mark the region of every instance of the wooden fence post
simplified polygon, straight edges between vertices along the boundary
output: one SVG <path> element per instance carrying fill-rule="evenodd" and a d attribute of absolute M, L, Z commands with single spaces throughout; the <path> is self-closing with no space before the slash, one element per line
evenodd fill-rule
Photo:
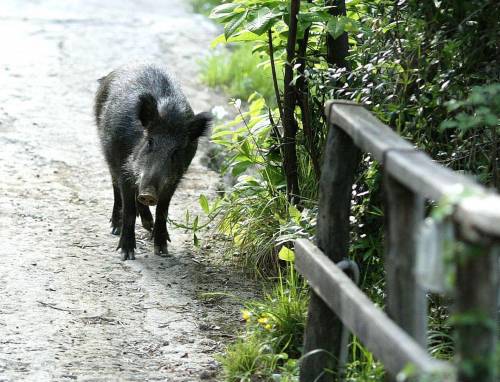
<path fill-rule="evenodd" d="M 425 292 L 417 281 L 416 272 L 417 250 L 417 243 L 420 228 L 424 218 L 424 199 L 400 183 L 387 173 L 384 173 L 384 189 L 386 196 L 386 227 L 387 231 L 386 244 L 386 253 L 384 263 L 386 274 L 386 308 L 390 317 L 425 349 L 427 348 L 427 301 Z"/>
<path fill-rule="evenodd" d="M 498 382 L 498 367 L 496 353 L 498 325 L 498 295 L 499 291 L 498 258 L 500 247 L 497 245 L 487 248 L 476 245 L 468 244 L 465 250 L 458 255 L 457 264 L 456 291 L 456 308 L 453 320 L 455 324 L 456 352 L 455 363 L 456 361 L 460 382 Z"/>
<path fill-rule="evenodd" d="M 360 152 L 351 139 L 345 132 L 336 126 L 331 126 L 328 135 L 321 175 L 319 197 L 319 209 L 317 225 L 317 245 L 335 264 L 348 256 L 350 228 L 349 220 L 352 190 L 355 172 L 360 159 Z M 335 377 L 330 373 L 325 373 L 325 368 L 336 371 L 341 351 L 343 325 L 339 319 L 321 299 L 312 290 L 304 338 L 304 357 L 301 362 L 300 375 L 300 382 L 321 382 L 332 381 Z"/>

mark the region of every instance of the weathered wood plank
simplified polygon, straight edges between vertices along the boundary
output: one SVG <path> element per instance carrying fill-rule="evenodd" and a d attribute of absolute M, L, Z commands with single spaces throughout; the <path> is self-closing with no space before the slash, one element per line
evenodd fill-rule
<path fill-rule="evenodd" d="M 418 376 L 433 376 L 440 381 L 455 381 L 454 369 L 447 363 L 433 359 L 407 334 L 392 321 L 381 309 L 377 308 L 359 288 L 329 259 L 315 246 L 307 240 L 300 239 L 295 241 L 296 261 L 296 268 L 308 281 L 315 294 L 321 298 L 329 308 L 333 310 L 340 317 L 342 321 L 367 347 L 385 366 L 392 375 L 396 375 L 410 364 Z"/>
<path fill-rule="evenodd" d="M 384 185 L 386 204 L 386 253 L 384 261 L 384 265 L 386 272 L 386 308 L 389 315 L 398 325 L 415 339 L 417 343 L 425 349 L 427 348 L 427 301 L 425 292 L 417 281 L 415 270 L 417 259 L 417 242 L 421 225 L 424 219 L 424 199 L 420 196 L 400 183 L 384 171 Z"/>
<path fill-rule="evenodd" d="M 456 207 L 454 215 L 454 220 L 460 223 L 461 227 L 461 235 L 469 240 L 473 240 L 477 239 L 476 232 L 493 237 L 497 237 L 497 242 L 500 235 L 500 197 L 490 192 L 486 195 L 470 197 L 466 198 L 459 203 Z"/>
<path fill-rule="evenodd" d="M 353 140 L 355 144 L 365 152 L 370 152 L 378 161 L 382 162 L 385 152 L 389 150 L 413 150 L 414 148 L 411 144 L 403 139 L 386 125 L 385 125 L 363 107 L 355 104 L 335 101 L 327 101 L 325 108 L 325 112 L 328 120 L 336 125 L 340 126 Z"/>
<path fill-rule="evenodd" d="M 421 197 L 437 201 L 447 197 L 453 202 L 454 208 L 451 219 L 455 224 L 456 231 L 462 239 L 485 248 L 499 245 L 500 231 L 500 197 L 485 189 L 466 176 L 450 171 L 432 160 L 425 154 L 414 149 L 411 144 L 401 138 L 362 107 L 351 102 L 331 101 L 324 108 L 329 121 L 339 126 L 352 140 L 356 145 L 382 162 L 393 183 L 399 183 L 400 188 L 389 191 L 389 198 L 398 199 L 397 194 L 402 192 L 406 207 L 394 206 L 390 225 L 391 237 L 401 237 L 391 244 L 393 248 L 387 256 L 391 261 L 388 270 L 390 290 L 400 290 L 401 295 L 392 302 L 390 296 L 388 303 L 392 315 L 422 343 L 422 324 L 415 321 L 406 309 L 401 308 L 400 301 L 410 301 L 410 308 L 419 309 L 416 301 L 422 298 L 422 293 L 417 289 L 409 289 L 409 284 L 416 285 L 411 269 L 413 265 L 414 242 L 411 236 L 421 216 Z M 458 359 L 474 367 L 474 378 L 466 373 L 467 367 L 461 369 L 460 378 L 464 381 L 481 380 L 490 381 L 495 379 L 495 367 L 481 366 L 480 353 L 485 360 L 493 354 L 496 343 L 494 322 L 497 314 L 495 301 L 498 297 L 498 250 L 494 249 L 487 255 L 473 260 L 467 258 L 458 263 L 457 304 L 458 312 L 464 313 L 479 312 L 484 317 L 491 318 L 489 327 L 480 324 L 472 330 L 463 326 L 457 328 L 460 339 L 457 344 Z M 331 300 L 327 300 L 317 287 L 313 287 L 315 299 L 319 301 L 320 297 L 327 303 L 322 309 L 327 310 L 326 305 L 332 307 Z M 407 258 L 409 253 L 411 259 L 403 261 L 403 271 L 397 271 L 401 266 L 396 262 L 401 258 Z M 344 247 L 327 254 L 337 256 L 344 252 Z M 338 304 L 344 307 L 346 303 L 334 293 Z M 343 311 L 337 312 L 347 324 Z M 419 207 L 413 212 L 411 205 Z M 376 348 L 376 341 L 370 345 Z M 342 162 L 342 156 L 337 161 Z M 417 312 L 416 316 L 423 316 Z"/>
<path fill-rule="evenodd" d="M 464 227 L 479 231 L 487 235 L 500 236 L 500 197 L 492 194 L 468 177 L 449 170 L 435 162 L 425 154 L 414 149 L 412 145 L 380 121 L 367 110 L 361 106 L 353 103 L 333 100 L 326 103 L 325 110 L 328 120 L 342 128 L 353 140 L 355 144 L 363 150 L 372 154 L 375 158 L 383 163 L 389 173 L 410 189 L 429 199 L 438 201 L 444 196 L 465 189 L 471 192 L 484 195 L 476 198 L 467 198 L 457 205 L 455 220 Z"/>
<path fill-rule="evenodd" d="M 480 192 L 482 189 L 469 178 L 458 174 L 438 164 L 422 152 L 417 151 L 411 152 L 404 152 L 392 151 L 387 153 L 384 164 L 385 170 L 402 183 L 408 188 L 431 200 L 439 201 L 445 195 L 452 193 L 460 192 L 465 188 L 469 189 L 474 192 Z"/>
<path fill-rule="evenodd" d="M 467 229 L 477 230 L 487 235 L 500 236 L 500 197 L 488 191 L 476 183 L 470 178 L 452 171 L 436 163 L 425 154 L 421 152 L 404 152 L 392 151 L 387 153 L 384 164 L 385 170 L 411 190 L 429 199 L 438 201 L 448 195 L 470 194 L 457 202 L 454 220 Z"/>
<path fill-rule="evenodd" d="M 349 217 L 354 175 L 360 159 L 360 152 L 348 135 L 336 126 L 332 126 L 328 135 L 320 182 L 318 219 L 317 226 L 317 243 L 327 256 L 337 262 L 348 256 L 349 234 L 350 230 Z M 301 382 L 325 382 L 333 379 L 332 375 L 323 373 L 325 367 L 338 372 L 347 349 L 342 347 L 342 337 L 343 327 L 341 322 L 331 310 L 325 305 L 323 301 L 311 292 L 311 299 L 308 310 L 308 314 L 304 338 L 304 355 L 317 349 L 324 349 L 328 352 L 319 352 L 305 358 L 301 364 L 300 377 Z"/>
<path fill-rule="evenodd" d="M 456 362 L 459 373 L 459 382 L 491 382 L 498 381 L 499 366 L 497 362 L 496 355 L 498 315 L 498 301 L 499 287 L 498 264 L 499 247 L 486 248 L 476 245 L 468 245 L 466 249 L 458 254 L 456 286 L 456 308 L 454 317 L 456 334 Z"/>

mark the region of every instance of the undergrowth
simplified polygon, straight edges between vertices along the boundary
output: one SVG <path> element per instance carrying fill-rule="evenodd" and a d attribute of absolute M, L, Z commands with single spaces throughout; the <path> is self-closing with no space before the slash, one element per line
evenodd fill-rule
<path fill-rule="evenodd" d="M 221 359 L 224 375 L 227 381 L 266 381 L 270 380 L 285 381 L 296 380 L 297 370 L 297 360 L 300 356 L 308 299 L 308 291 L 304 282 L 298 276 L 293 267 L 293 259 L 289 257 L 292 252 L 285 248 L 281 252 L 283 258 L 287 258 L 289 264 L 278 275 L 275 286 L 266 294 L 263 300 L 248 302 L 241 315 L 245 321 L 245 330 L 236 342 L 228 346 L 225 354 Z"/>
<path fill-rule="evenodd" d="M 262 54 L 253 54 L 251 45 L 238 45 L 227 49 L 216 50 L 210 54 L 208 58 L 202 62 L 201 69 L 201 78 L 202 82 L 213 88 L 217 88 L 222 90 L 231 97 L 246 100 L 257 90 L 266 100 L 271 100 L 274 93 L 271 80 L 271 71 L 269 65 L 265 65 L 266 59 L 262 57 Z"/>
<path fill-rule="evenodd" d="M 298 20 L 298 47 L 307 35 L 302 56 L 293 60 L 293 83 L 298 99 L 293 111 L 296 124 L 296 171 L 300 192 L 299 202 L 292 201 L 287 189 L 287 175 L 284 170 L 283 105 L 283 84 L 284 60 L 288 34 L 288 2 L 237 0 L 214 10 L 211 15 L 226 28 L 213 44 L 229 43 L 228 49 L 216 51 L 201 63 L 202 79 L 207 86 L 224 90 L 233 100 L 238 115 L 233 121 L 214 127 L 212 141 L 223 155 L 221 172 L 232 176 L 234 185 L 217 200 L 210 203 L 202 197 L 200 203 L 207 216 L 231 242 L 226 254 L 254 273 L 266 277 L 277 277 L 275 285 L 262 300 L 247 303 L 243 314 L 246 324 L 243 332 L 221 358 L 226 381 L 297 381 L 307 303 L 307 288 L 294 271 L 288 255 L 286 266 L 278 259 L 291 251 L 293 239 L 306 237 L 314 241 L 320 168 L 328 126 L 324 120 L 323 105 L 327 99 L 340 98 L 363 103 L 381 119 L 444 165 L 476 176 L 480 181 L 493 187 L 500 187 L 500 171 L 497 165 L 497 140 L 500 112 L 500 88 L 495 41 L 500 35 L 494 2 L 474 0 L 464 3 L 459 1 L 422 3 L 404 0 L 395 3 L 387 0 L 347 2 L 347 16 L 332 16 L 327 1 L 302 2 Z M 360 287 L 377 306 L 384 306 L 384 265 L 383 200 L 380 165 L 368 155 L 364 155 L 352 192 L 350 256 L 361 268 Z M 437 359 L 453 358 L 453 341 L 447 301 L 432 294 L 429 299 L 429 352 Z M 347 381 L 383 381 L 384 369 L 355 337 L 349 344 L 350 360 L 345 369 Z M 348 69 L 328 62 L 327 40 L 345 32 L 349 33 Z M 184 227 L 196 232 L 204 226 L 199 218 L 188 215 Z M 270 39 L 273 45 L 278 88 L 272 87 Z M 206 5 L 194 0 L 203 11 L 207 13 Z"/>

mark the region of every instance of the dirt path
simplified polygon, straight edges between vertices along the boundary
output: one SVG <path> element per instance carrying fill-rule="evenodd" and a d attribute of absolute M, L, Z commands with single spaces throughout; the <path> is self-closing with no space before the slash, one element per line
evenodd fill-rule
<path fill-rule="evenodd" d="M 119 65 L 135 60 L 165 61 L 177 75 L 196 112 L 224 103 L 197 83 L 196 61 L 206 50 L 216 31 L 203 17 L 191 14 L 183 2 L 162 0 L 88 0 L 74 1 L 44 0 L 20 1 L 2 0 L 0 9 L 0 185 L 0 381 L 84 380 L 89 381 L 180 381 L 213 380 L 217 366 L 213 356 L 223 347 L 224 325 L 238 321 L 238 306 L 230 301 L 202 298 L 205 291 L 236 292 L 246 297 L 252 292 L 229 271 L 215 267 L 203 253 L 191 251 L 190 237 L 171 227 L 171 257 L 161 258 L 152 255 L 152 245 L 142 227 L 137 229 L 138 243 L 136 262 L 122 262 L 116 248 L 117 238 L 109 234 L 109 218 L 112 205 L 109 176 L 98 148 L 91 107 L 97 79 Z M 185 209 L 196 212 L 199 193 L 213 194 L 219 179 L 201 164 L 205 143 L 173 200 L 171 211 L 173 218 L 182 219 Z"/>

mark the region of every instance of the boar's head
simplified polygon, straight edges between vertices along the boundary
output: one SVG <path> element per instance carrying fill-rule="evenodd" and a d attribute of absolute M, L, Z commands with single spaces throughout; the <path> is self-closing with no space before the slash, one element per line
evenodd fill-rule
<path fill-rule="evenodd" d="M 138 189 L 138 201 L 146 205 L 156 205 L 163 192 L 174 192 L 176 186 L 189 165 L 196 150 L 198 138 L 207 132 L 212 116 L 208 113 L 194 114 L 184 98 L 174 96 L 158 100 L 151 94 L 142 94 L 139 98 L 137 116 L 142 128 L 143 134 L 132 156 L 129 166 L 133 173 Z"/>

